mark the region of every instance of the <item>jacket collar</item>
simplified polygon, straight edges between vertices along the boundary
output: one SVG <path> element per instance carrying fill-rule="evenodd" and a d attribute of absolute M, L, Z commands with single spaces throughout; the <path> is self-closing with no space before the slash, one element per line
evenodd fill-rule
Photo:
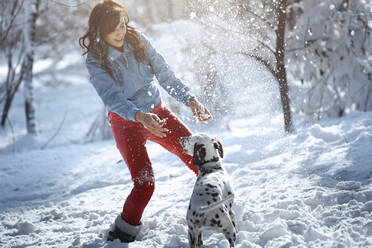
<path fill-rule="evenodd" d="M 120 51 L 109 45 L 107 45 L 108 48 L 107 53 L 108 51 L 108 56 L 109 60 L 114 61 L 118 59 L 121 55 L 123 57 L 126 63 L 127 63 L 127 54 L 133 50 L 131 46 L 125 41 L 124 40 L 123 47 L 123 52 Z"/>
<path fill-rule="evenodd" d="M 115 60 L 121 56 L 122 56 L 122 52 L 121 52 L 118 50 L 109 45 L 106 47 L 108 47 L 107 54 L 109 59 L 111 60 Z"/>

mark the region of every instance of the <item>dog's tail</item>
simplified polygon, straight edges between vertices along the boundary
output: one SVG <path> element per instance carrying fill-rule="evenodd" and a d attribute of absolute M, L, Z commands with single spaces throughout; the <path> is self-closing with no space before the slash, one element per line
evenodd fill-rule
<path fill-rule="evenodd" d="M 233 202 L 234 198 L 234 195 L 229 195 L 229 196 L 222 200 L 217 202 L 215 202 L 207 206 L 203 206 L 198 209 L 198 212 L 201 213 L 207 212 L 215 209 L 220 207 L 222 205 L 229 202 Z"/>

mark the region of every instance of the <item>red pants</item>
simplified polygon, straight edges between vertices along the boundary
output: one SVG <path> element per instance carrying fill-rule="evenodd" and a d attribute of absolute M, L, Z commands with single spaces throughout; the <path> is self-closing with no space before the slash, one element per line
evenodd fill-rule
<path fill-rule="evenodd" d="M 116 144 L 130 171 L 134 186 L 131 192 L 127 198 L 123 207 L 122 218 L 128 223 L 134 225 L 138 225 L 141 219 L 142 214 L 152 195 L 154 190 L 155 184 L 153 172 L 151 164 L 145 145 L 148 139 L 159 144 L 169 151 L 176 155 L 193 171 L 198 175 L 198 171 L 193 162 L 193 157 L 184 153 L 179 140 L 180 137 L 192 135 L 185 125 L 169 110 L 160 102 L 151 112 L 158 115 L 160 119 L 168 118 L 163 127 L 169 130 L 166 137 L 162 138 L 156 136 L 146 129 L 141 123 L 124 119 L 113 112 L 109 112 L 109 119 L 116 143 Z"/>

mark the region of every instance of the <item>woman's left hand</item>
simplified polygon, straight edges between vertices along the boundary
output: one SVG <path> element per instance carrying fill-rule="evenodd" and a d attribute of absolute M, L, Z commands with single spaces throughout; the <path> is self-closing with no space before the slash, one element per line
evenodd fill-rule
<path fill-rule="evenodd" d="M 199 121 L 204 122 L 211 121 L 213 118 L 208 109 L 200 103 L 197 99 L 193 97 L 189 101 L 189 105 L 188 105 L 191 109 L 193 113 L 193 114 Z"/>

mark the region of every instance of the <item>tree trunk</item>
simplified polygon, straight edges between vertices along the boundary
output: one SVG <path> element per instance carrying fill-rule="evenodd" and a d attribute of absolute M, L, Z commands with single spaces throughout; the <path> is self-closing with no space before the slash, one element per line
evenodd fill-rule
<path fill-rule="evenodd" d="M 1 127 L 4 128 L 5 126 L 6 120 L 8 116 L 11 105 L 15 95 L 21 83 L 23 78 L 24 68 L 24 64 L 22 64 L 18 79 L 17 80 L 13 79 L 15 78 L 14 74 L 15 74 L 12 64 L 12 56 L 13 56 L 11 52 L 12 48 L 9 48 L 9 53 L 7 54 L 8 58 L 8 73 L 6 81 L 6 92 L 5 101 L 1 117 Z"/>
<path fill-rule="evenodd" d="M 12 100 L 11 95 L 11 86 L 10 82 L 12 81 L 13 68 L 12 67 L 12 58 L 11 49 L 9 49 L 9 51 L 7 55 L 8 57 L 8 68 L 7 77 L 5 83 L 5 101 L 2 114 L 1 121 L 1 127 L 5 128 L 5 125 L 8 114 L 11 104 Z"/>
<path fill-rule="evenodd" d="M 277 28 L 275 32 L 276 34 L 276 48 L 275 52 L 276 64 L 276 73 L 279 84 L 280 94 L 284 117 L 284 123 L 285 131 L 289 132 L 293 131 L 291 114 L 290 105 L 289 92 L 287 80 L 287 75 L 285 65 L 285 34 L 286 16 L 286 12 L 287 0 L 278 0 L 277 5 L 276 11 L 277 19 Z"/>
<path fill-rule="evenodd" d="M 27 132 L 31 134 L 36 134 L 36 113 L 34 96 L 33 81 L 33 73 L 34 51 L 34 45 L 36 25 L 36 20 L 38 16 L 38 12 L 40 0 L 30 0 L 25 2 L 24 8 L 25 14 L 24 42 L 25 44 L 25 57 L 24 64 L 25 66 L 24 83 L 25 113 L 26 119 Z"/>
<path fill-rule="evenodd" d="M 176 19 L 176 14 L 175 12 L 173 0 L 169 0 L 167 1 L 168 3 L 168 20 L 172 20 Z"/>

